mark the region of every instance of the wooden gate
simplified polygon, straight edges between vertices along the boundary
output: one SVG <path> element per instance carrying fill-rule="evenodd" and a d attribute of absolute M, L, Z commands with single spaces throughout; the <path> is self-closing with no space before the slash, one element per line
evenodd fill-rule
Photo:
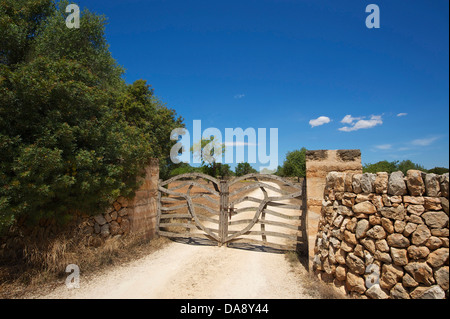
<path fill-rule="evenodd" d="M 307 239 L 306 228 L 306 184 L 304 180 L 298 183 L 274 175 L 260 174 L 250 174 L 227 181 L 219 180 L 207 175 L 198 173 L 191 173 L 177 176 L 168 180 L 159 182 L 157 226 L 157 233 L 162 236 L 188 238 L 189 240 L 208 239 L 216 241 L 220 245 L 238 246 L 243 245 L 253 245 L 264 246 L 284 250 L 293 250 L 306 252 Z"/>

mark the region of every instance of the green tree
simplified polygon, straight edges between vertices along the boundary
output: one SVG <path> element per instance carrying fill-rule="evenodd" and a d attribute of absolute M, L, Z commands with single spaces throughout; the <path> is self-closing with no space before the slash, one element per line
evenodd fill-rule
<path fill-rule="evenodd" d="M 376 163 L 372 164 L 367 164 L 363 165 L 363 172 L 366 173 L 370 173 L 385 172 L 390 173 L 394 172 L 398 170 L 398 161 L 389 162 L 385 160 L 384 161 L 380 161 Z"/>
<path fill-rule="evenodd" d="M 86 10 L 81 14 L 81 29 L 69 29 L 65 27 L 65 1 L 55 5 L 50 1 L 26 0 L 22 1 L 0 0 L 0 227 L 9 225 L 18 217 L 26 215 L 30 221 L 52 216 L 64 219 L 76 210 L 95 215 L 119 195 L 131 196 L 138 186 L 136 180 L 153 156 L 162 158 L 169 155 L 171 128 L 180 125 L 182 120 L 155 98 L 144 81 L 127 86 L 122 79 L 123 69 L 112 59 L 104 35 L 105 18 L 91 13 Z"/>
<path fill-rule="evenodd" d="M 230 165 L 228 164 L 220 164 L 219 172 L 219 176 L 223 179 L 230 177 L 234 175 L 234 173 L 231 169 Z"/>
<path fill-rule="evenodd" d="M 200 168 L 193 167 L 187 163 L 184 163 L 182 162 L 178 164 L 174 164 L 174 166 L 170 171 L 168 175 L 168 177 L 173 177 L 179 175 L 190 173 L 198 172 L 202 172 Z"/>
<path fill-rule="evenodd" d="M 170 135 L 173 129 L 184 127 L 183 119 L 176 114 L 175 110 L 167 108 L 165 104 L 154 95 L 154 90 L 150 87 L 145 80 L 137 80 L 132 84 L 127 86 L 125 90 L 118 99 L 117 108 L 119 114 L 123 116 L 129 125 L 138 128 L 142 135 L 142 139 L 146 141 L 149 145 L 151 157 L 159 159 L 160 167 L 160 177 L 164 179 L 168 178 L 171 170 L 177 168 L 170 159 L 170 151 L 172 147 L 177 141 L 170 141 Z"/>
<path fill-rule="evenodd" d="M 202 166 L 203 172 L 204 173 L 213 177 L 223 179 L 227 177 L 232 176 L 233 172 L 232 173 L 230 165 L 226 164 L 218 163 L 211 163 Z"/>
<path fill-rule="evenodd" d="M 202 139 L 198 142 L 191 146 L 190 150 L 193 154 L 193 156 L 200 160 L 203 166 L 207 164 L 213 164 L 217 163 L 217 160 L 222 157 L 225 153 L 226 149 L 225 145 L 214 136 L 212 136 L 208 139 Z"/>
<path fill-rule="evenodd" d="M 292 151 L 287 153 L 286 158 L 283 164 L 282 171 L 284 176 L 288 176 L 297 177 L 299 182 L 301 177 L 306 177 L 306 148 L 303 147 L 299 150 Z"/>
<path fill-rule="evenodd" d="M 419 170 L 425 172 L 427 171 L 422 165 L 411 162 L 413 161 L 407 160 L 406 160 L 399 162 L 396 169 L 402 171 L 406 176 L 407 171 L 410 170 Z"/>
<path fill-rule="evenodd" d="M 63 60 L 53 61 L 44 57 L 38 57 L 31 62 L 20 66 L 14 73 L 2 67 L 0 86 L 0 110 L 1 118 L 0 133 L 2 160 L 1 171 L 3 186 L 0 191 L 2 199 L 2 216 L 8 216 L 9 223 L 14 216 L 32 214 L 35 219 L 45 216 L 56 216 L 75 209 L 87 212 L 99 210 L 120 194 L 128 196 L 136 188 L 135 178 L 147 161 L 150 155 L 148 144 L 142 144 L 141 132 L 115 117 L 109 106 L 109 95 L 95 84 L 99 79 L 84 67 L 74 61 Z"/>
<path fill-rule="evenodd" d="M 65 59 L 75 61 L 86 67 L 99 78 L 98 86 L 102 88 L 112 87 L 112 92 L 116 93 L 119 86 L 124 82 L 121 77 L 124 72 L 123 68 L 119 66 L 109 51 L 109 46 L 106 40 L 105 34 L 106 16 L 95 14 L 86 9 L 81 13 L 80 29 L 71 29 L 67 28 L 65 18 L 68 14 L 64 11 L 71 2 L 64 0 L 57 3 L 56 7 L 47 18 L 44 23 L 39 24 L 33 46 L 33 50 L 32 54 L 36 56 L 45 56 L 52 60 Z"/>
<path fill-rule="evenodd" d="M 196 158 L 201 160 L 202 171 L 206 174 L 215 177 L 219 176 L 221 169 L 217 160 L 222 157 L 225 152 L 225 145 L 214 136 L 212 136 L 208 139 L 202 139 L 197 143 L 192 146 L 190 150 Z M 219 186 L 213 182 L 213 185 L 216 191 L 219 191 Z"/>
<path fill-rule="evenodd" d="M 276 172 L 274 174 L 278 176 L 282 177 L 286 176 L 284 174 L 283 167 L 279 165 L 278 166 Z"/>
<path fill-rule="evenodd" d="M 363 173 L 369 173 L 384 172 L 391 173 L 397 171 L 402 171 L 406 175 L 407 171 L 411 169 L 418 170 L 425 172 L 428 172 L 422 165 L 414 163 L 410 160 L 405 160 L 400 162 L 396 161 L 390 162 L 385 160 L 372 164 L 363 164 Z"/>
<path fill-rule="evenodd" d="M 253 173 L 257 173 L 257 170 L 253 168 L 250 164 L 246 162 L 241 162 L 243 163 L 238 163 L 235 169 L 235 175 L 238 176 L 242 176 Z"/>
<path fill-rule="evenodd" d="M 441 175 L 449 172 L 449 169 L 448 168 L 440 167 L 435 167 L 432 169 L 428 170 L 428 173 L 433 173 L 439 175 Z"/>
<path fill-rule="evenodd" d="M 52 0 L 29 0 L 25 1 L 9 0 L 0 0 L 0 64 L 12 66 L 24 61 L 30 53 L 30 49 L 36 37 L 39 28 L 55 9 L 54 4 Z"/>

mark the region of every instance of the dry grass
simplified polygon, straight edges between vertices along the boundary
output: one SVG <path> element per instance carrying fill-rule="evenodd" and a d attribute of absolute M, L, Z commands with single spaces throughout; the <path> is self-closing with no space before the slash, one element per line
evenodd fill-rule
<path fill-rule="evenodd" d="M 0 264 L 0 298 L 6 299 L 23 298 L 39 293 L 49 292 L 57 286 L 63 284 L 68 274 L 64 272 L 68 264 L 77 264 L 83 272 L 94 276 L 98 273 L 116 265 L 122 265 L 141 258 L 166 246 L 170 241 L 165 238 L 158 238 L 148 241 L 131 236 L 118 237 L 107 239 L 101 247 L 97 248 L 85 246 L 82 242 L 77 242 L 62 235 L 44 244 L 29 243 L 23 251 L 23 258 L 20 263 Z"/>
<path fill-rule="evenodd" d="M 292 269 L 301 279 L 302 285 L 305 289 L 305 293 L 312 297 L 314 299 L 348 299 L 348 297 L 337 289 L 333 285 L 325 283 L 317 278 L 304 267 L 304 263 L 308 261 L 303 259 L 306 257 L 299 256 L 296 252 L 291 251 L 286 253 L 285 256 L 286 260 L 291 264 Z"/>
<path fill-rule="evenodd" d="M 61 234 L 57 238 L 38 243 L 28 242 L 23 250 L 23 257 L 20 262 L 10 263 L 0 263 L 0 298 L 23 298 L 50 290 L 59 285 L 63 284 L 67 275 L 65 271 L 68 264 L 77 264 L 85 275 L 94 276 L 100 272 L 117 265 L 122 265 L 141 258 L 166 246 L 171 241 L 163 237 L 147 241 L 129 235 L 107 239 L 101 247 L 95 248 L 87 245 L 82 241 L 76 240 L 72 234 Z M 287 258 L 292 259 L 291 264 L 295 270 L 301 272 L 305 279 L 305 287 L 309 287 L 312 296 L 316 297 L 318 283 L 325 287 L 317 298 L 334 298 L 332 294 L 327 294 L 326 290 L 331 288 L 320 282 L 304 270 L 298 260 L 298 256 L 287 254 Z M 205 194 L 205 189 L 196 186 L 191 189 L 191 195 Z M 210 202 L 203 198 L 198 198 L 195 202 L 219 210 L 215 207 Z M 243 181 L 234 185 L 229 191 L 233 191 L 252 181 Z M 211 213 L 203 209 L 198 209 L 198 213 L 211 217 Z M 212 189 L 212 184 L 201 179 L 197 181 Z M 179 185 L 182 181 L 171 183 L 170 188 Z M 238 196 L 244 196 L 252 191 L 242 191 Z M 187 213 L 187 208 L 182 208 L 176 213 Z M 177 190 L 179 192 L 187 192 L 188 186 Z M 183 220 L 174 220 L 171 222 L 183 222 Z M 167 206 L 175 205 L 168 202 Z M 284 189 L 287 185 L 281 185 Z"/>

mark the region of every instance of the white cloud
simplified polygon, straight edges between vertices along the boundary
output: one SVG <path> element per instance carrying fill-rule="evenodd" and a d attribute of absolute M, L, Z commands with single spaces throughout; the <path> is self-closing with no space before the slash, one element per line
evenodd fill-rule
<path fill-rule="evenodd" d="M 380 150 L 388 150 L 392 148 L 392 145 L 390 144 L 384 144 L 380 145 L 377 145 L 374 147 Z"/>
<path fill-rule="evenodd" d="M 318 117 L 320 118 L 310 120 L 309 123 L 311 126 L 312 127 L 318 126 L 329 123 L 331 121 L 329 117 L 323 116 Z"/>
<path fill-rule="evenodd" d="M 432 137 L 430 138 L 426 138 L 413 140 L 411 143 L 414 145 L 419 146 L 427 146 L 431 144 L 438 139 L 440 138 L 438 137 Z"/>
<path fill-rule="evenodd" d="M 224 145 L 228 147 L 247 146 L 257 146 L 258 144 L 246 142 L 238 141 L 234 141 L 232 142 L 224 142 Z"/>
<path fill-rule="evenodd" d="M 346 124 L 351 124 L 355 121 L 360 120 L 363 118 L 361 117 L 353 117 L 350 115 L 346 115 L 341 121 L 341 123 Z"/>
<path fill-rule="evenodd" d="M 400 117 L 408 115 L 408 113 L 399 113 L 398 112 L 397 117 Z"/>
<path fill-rule="evenodd" d="M 245 97 L 245 94 L 238 94 L 233 97 L 236 99 L 240 99 Z"/>
<path fill-rule="evenodd" d="M 346 126 L 338 129 L 341 131 L 348 132 L 355 131 L 361 129 L 366 129 L 371 128 L 375 126 L 383 124 L 382 117 L 378 115 L 372 115 L 369 120 L 359 120 L 351 126 L 352 127 Z"/>

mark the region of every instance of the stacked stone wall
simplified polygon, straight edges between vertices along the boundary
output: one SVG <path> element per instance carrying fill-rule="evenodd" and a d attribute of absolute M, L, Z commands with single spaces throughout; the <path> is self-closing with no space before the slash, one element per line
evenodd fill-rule
<path fill-rule="evenodd" d="M 129 199 L 122 197 L 117 198 L 109 208 L 103 213 L 92 216 L 78 212 L 71 213 L 71 222 L 59 224 L 54 218 L 42 218 L 37 225 L 27 226 L 26 220 L 22 218 L 16 222 L 4 236 L 0 238 L 0 258 L 11 260 L 19 258 L 29 244 L 35 245 L 61 236 L 82 242 L 87 246 L 100 247 L 110 238 L 131 234 L 142 239 L 150 239 L 156 235 L 157 196 L 157 188 L 159 177 L 159 160 L 153 159 L 147 168 L 140 187 L 136 192 L 134 197 Z"/>
<path fill-rule="evenodd" d="M 324 281 L 330 283 L 347 294 L 356 297 L 377 299 L 392 298 L 406 299 L 431 298 L 436 299 L 449 298 L 449 175 L 426 174 L 416 170 L 410 170 L 405 177 L 402 172 L 369 174 L 359 174 L 332 172 L 327 175 L 321 212 L 314 249 L 313 271 Z"/>

